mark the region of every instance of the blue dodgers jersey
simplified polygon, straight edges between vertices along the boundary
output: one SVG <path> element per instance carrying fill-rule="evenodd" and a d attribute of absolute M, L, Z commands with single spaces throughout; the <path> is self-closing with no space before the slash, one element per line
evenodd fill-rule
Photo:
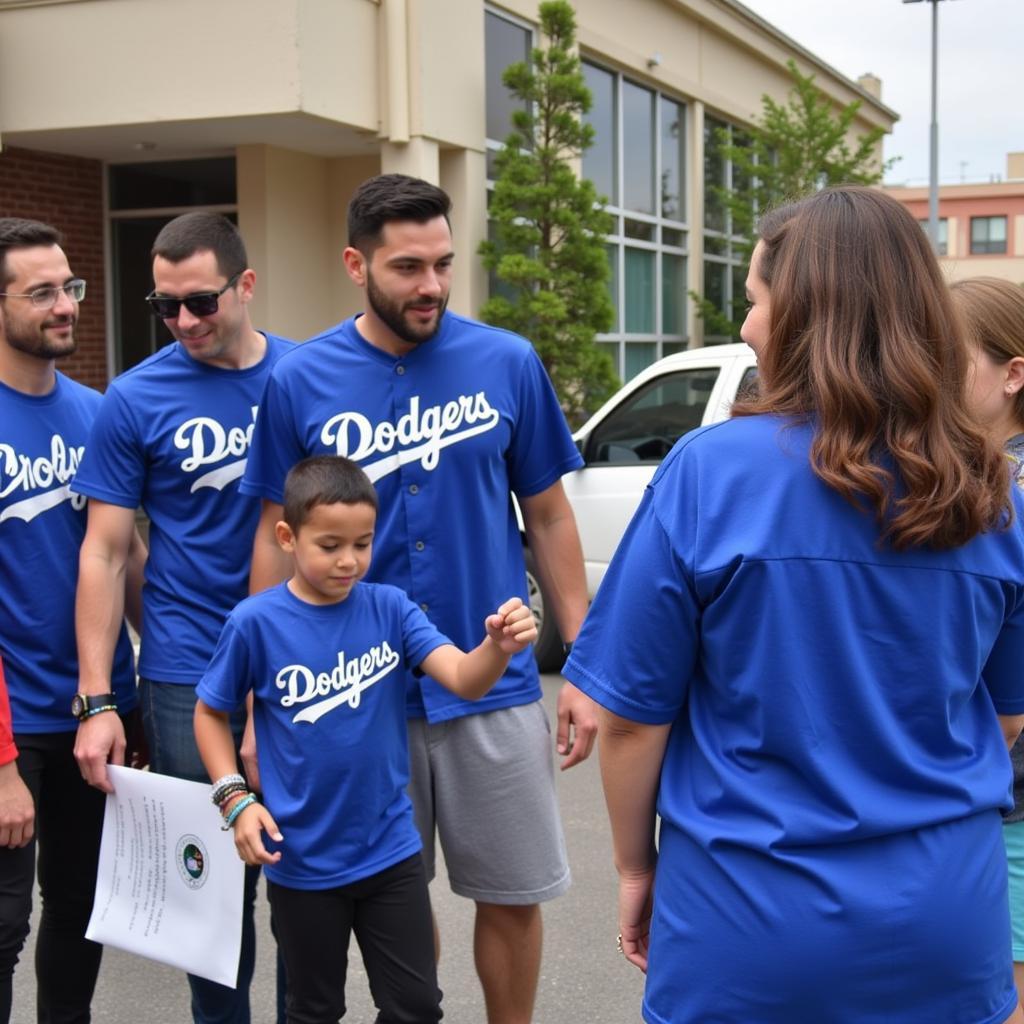
<path fill-rule="evenodd" d="M 992 1021 L 1012 989 L 998 809 L 1009 807 L 1010 766 L 996 713 L 1024 714 L 1024 531 L 1019 527 L 977 537 L 958 550 L 895 550 L 879 544 L 874 518 L 854 508 L 813 474 L 809 456 L 812 427 L 752 416 L 701 429 L 684 437 L 656 473 L 605 577 L 564 671 L 569 679 L 614 713 L 642 723 L 672 723 L 657 796 L 662 832 L 644 1019 L 661 1022 L 710 1019 L 717 1013 L 762 1021 L 793 1021 L 794 996 L 815 1020 Z M 917 987 L 892 966 L 923 949 L 934 951 Z M 972 946 L 986 966 L 974 976 L 959 952 Z M 1018 525 L 1024 504 L 1014 487 Z"/>
<path fill-rule="evenodd" d="M 102 399 L 98 393 L 57 372 L 54 389 L 45 396 L 26 395 L 0 384 L 0 581 L 0 652 L 5 668 L 15 733 L 74 731 L 78 726 L 69 709 L 79 687 L 74 614 L 80 547 L 86 527 L 86 498 L 71 493 L 69 486 L 81 462 L 88 434 Z M 122 627 L 115 653 L 112 680 L 120 711 L 129 711 L 137 704 L 132 650 L 126 632 Z"/>
<path fill-rule="evenodd" d="M 409 772 L 403 672 L 418 665 L 433 649 L 450 642 L 402 592 L 391 586 L 359 583 L 343 602 L 314 606 L 295 597 L 284 583 L 244 601 L 231 614 L 197 694 L 209 707 L 231 713 L 253 691 L 254 717 L 264 799 L 284 838 L 279 846 L 264 838 L 269 850 L 280 848 L 282 860 L 265 868 L 268 878 L 281 885 L 302 889 L 322 889 L 345 885 L 377 873 L 421 849 L 406 788 Z"/>
<path fill-rule="evenodd" d="M 437 336 L 398 359 L 365 342 L 350 319 L 297 348 L 274 368 L 263 400 L 242 491 L 281 503 L 285 473 L 300 459 L 315 454 L 339 454 L 358 461 L 374 482 L 381 500 L 369 579 L 391 583 L 403 589 L 460 648 L 472 649 L 484 638 L 484 619 L 512 595 L 528 600 L 521 541 L 510 495 L 530 496 L 541 492 L 582 463 L 546 373 L 531 345 L 525 339 L 447 312 Z M 489 694 L 475 704 L 461 700 L 428 678 L 408 676 L 410 716 L 436 721 L 527 703 L 540 697 L 539 679 L 531 650 L 515 654 L 504 677 Z"/>
<path fill-rule="evenodd" d="M 260 398 L 272 366 L 294 343 L 268 334 L 266 356 L 253 367 L 236 371 L 208 365 L 193 358 L 175 341 L 113 381 L 103 401 L 74 488 L 77 492 L 114 505 L 144 509 L 150 520 L 149 551 L 143 595 L 143 633 L 139 667 L 142 677 L 162 682 L 195 684 L 204 671 L 228 612 L 247 595 L 252 544 L 259 513 L 259 502 L 239 493 L 238 483 L 244 471 Z"/>

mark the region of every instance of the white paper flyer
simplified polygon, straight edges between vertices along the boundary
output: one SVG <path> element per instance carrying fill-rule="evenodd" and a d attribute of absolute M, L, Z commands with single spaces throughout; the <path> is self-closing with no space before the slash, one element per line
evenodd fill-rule
<path fill-rule="evenodd" d="M 115 792 L 107 796 L 94 906 L 86 938 L 153 959 L 230 987 L 236 986 L 241 937 L 244 866 L 235 849 L 232 832 L 221 831 L 222 818 L 210 800 L 210 786 L 119 766 L 107 766 Z"/>

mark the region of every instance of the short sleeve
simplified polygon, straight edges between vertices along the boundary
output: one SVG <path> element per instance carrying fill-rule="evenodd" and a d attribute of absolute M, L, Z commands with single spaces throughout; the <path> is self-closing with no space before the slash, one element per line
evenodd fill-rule
<path fill-rule="evenodd" d="M 989 655 L 982 673 L 982 679 L 998 714 L 1009 715 L 1024 715 L 1024 595 L 1018 595 L 1016 605 L 1006 620 Z"/>
<path fill-rule="evenodd" d="M 230 616 L 221 633 L 216 647 L 206 670 L 197 687 L 196 694 L 210 707 L 216 710 L 230 713 L 239 708 L 252 688 L 253 674 L 249 644 Z"/>
<path fill-rule="evenodd" d="M 141 503 L 146 478 L 146 457 L 136 423 L 124 398 L 118 390 L 112 387 L 101 402 L 97 416 L 92 425 L 83 459 L 71 484 L 72 491 L 112 504 L 135 509 Z"/>
<path fill-rule="evenodd" d="M 513 492 L 523 498 L 541 493 L 567 473 L 582 466 L 583 462 L 570 433 L 565 417 L 544 366 L 531 346 L 527 352 L 521 371 L 518 392 L 518 404 L 508 458 L 509 479 Z"/>
<path fill-rule="evenodd" d="M 406 664 L 415 670 L 431 652 L 444 645 L 451 645 L 452 641 L 437 629 L 420 608 L 403 593 L 397 591 L 402 610 L 402 633 Z"/>
<path fill-rule="evenodd" d="M 304 450 L 302 439 L 296 429 L 291 397 L 281 383 L 275 370 L 269 377 L 260 402 L 245 472 L 240 485 L 240 492 L 280 504 L 283 500 L 284 480 L 291 468 L 310 453 Z"/>
<path fill-rule="evenodd" d="M 691 570 L 681 552 L 692 547 L 673 538 L 658 512 L 656 491 L 648 489 L 612 560 L 562 674 L 600 704 L 624 718 L 648 724 L 670 723 L 682 709 L 699 655 L 701 612 Z M 674 529 L 692 528 L 691 517 L 677 517 Z"/>

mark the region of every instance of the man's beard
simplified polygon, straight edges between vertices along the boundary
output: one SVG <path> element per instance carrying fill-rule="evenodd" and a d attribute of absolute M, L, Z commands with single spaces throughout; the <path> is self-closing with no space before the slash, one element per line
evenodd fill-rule
<path fill-rule="evenodd" d="M 50 319 L 41 324 L 27 324 L 8 315 L 3 318 L 4 338 L 10 347 L 25 354 L 47 360 L 65 357 L 75 353 L 77 341 L 74 331 L 78 317 L 70 316 Z M 69 337 L 60 339 L 52 338 L 44 329 L 65 326 L 70 326 L 72 330 Z"/>
<path fill-rule="evenodd" d="M 376 285 L 372 276 L 367 273 L 367 301 L 374 313 L 401 341 L 415 345 L 431 340 L 439 331 L 448 300 L 448 295 L 436 302 L 414 302 L 399 304 L 388 298 Z M 425 326 L 417 332 L 404 317 L 405 310 L 412 308 L 424 308 L 429 306 L 437 309 L 437 317 L 433 326 Z"/>

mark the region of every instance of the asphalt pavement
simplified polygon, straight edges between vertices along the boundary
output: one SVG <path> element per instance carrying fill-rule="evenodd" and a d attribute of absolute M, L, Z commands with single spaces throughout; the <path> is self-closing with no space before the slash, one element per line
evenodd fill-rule
<path fill-rule="evenodd" d="M 632 1024 L 639 1021 L 643 978 L 615 949 L 616 877 L 612 866 L 610 839 L 595 753 L 586 763 L 558 776 L 560 802 L 574 885 L 565 896 L 544 905 L 545 946 L 533 1024 Z M 93 1004 L 93 1024 L 190 1024 L 188 983 L 181 971 L 111 948 L 106 949 Z M 483 1001 L 472 963 L 472 903 L 451 893 L 441 869 L 430 891 L 441 931 L 443 952 L 439 969 L 446 1023 L 452 1024 L 485 1024 Z M 257 906 L 258 958 L 252 990 L 252 1024 L 274 1024 L 274 949 L 269 927 L 269 914 L 262 886 Z M 353 941 L 349 962 L 346 1024 L 372 1024 L 376 1016 L 357 947 Z M 35 1024 L 34 929 L 16 972 L 12 1024 Z M 552 721 L 559 677 L 543 676 L 545 703 Z"/>

